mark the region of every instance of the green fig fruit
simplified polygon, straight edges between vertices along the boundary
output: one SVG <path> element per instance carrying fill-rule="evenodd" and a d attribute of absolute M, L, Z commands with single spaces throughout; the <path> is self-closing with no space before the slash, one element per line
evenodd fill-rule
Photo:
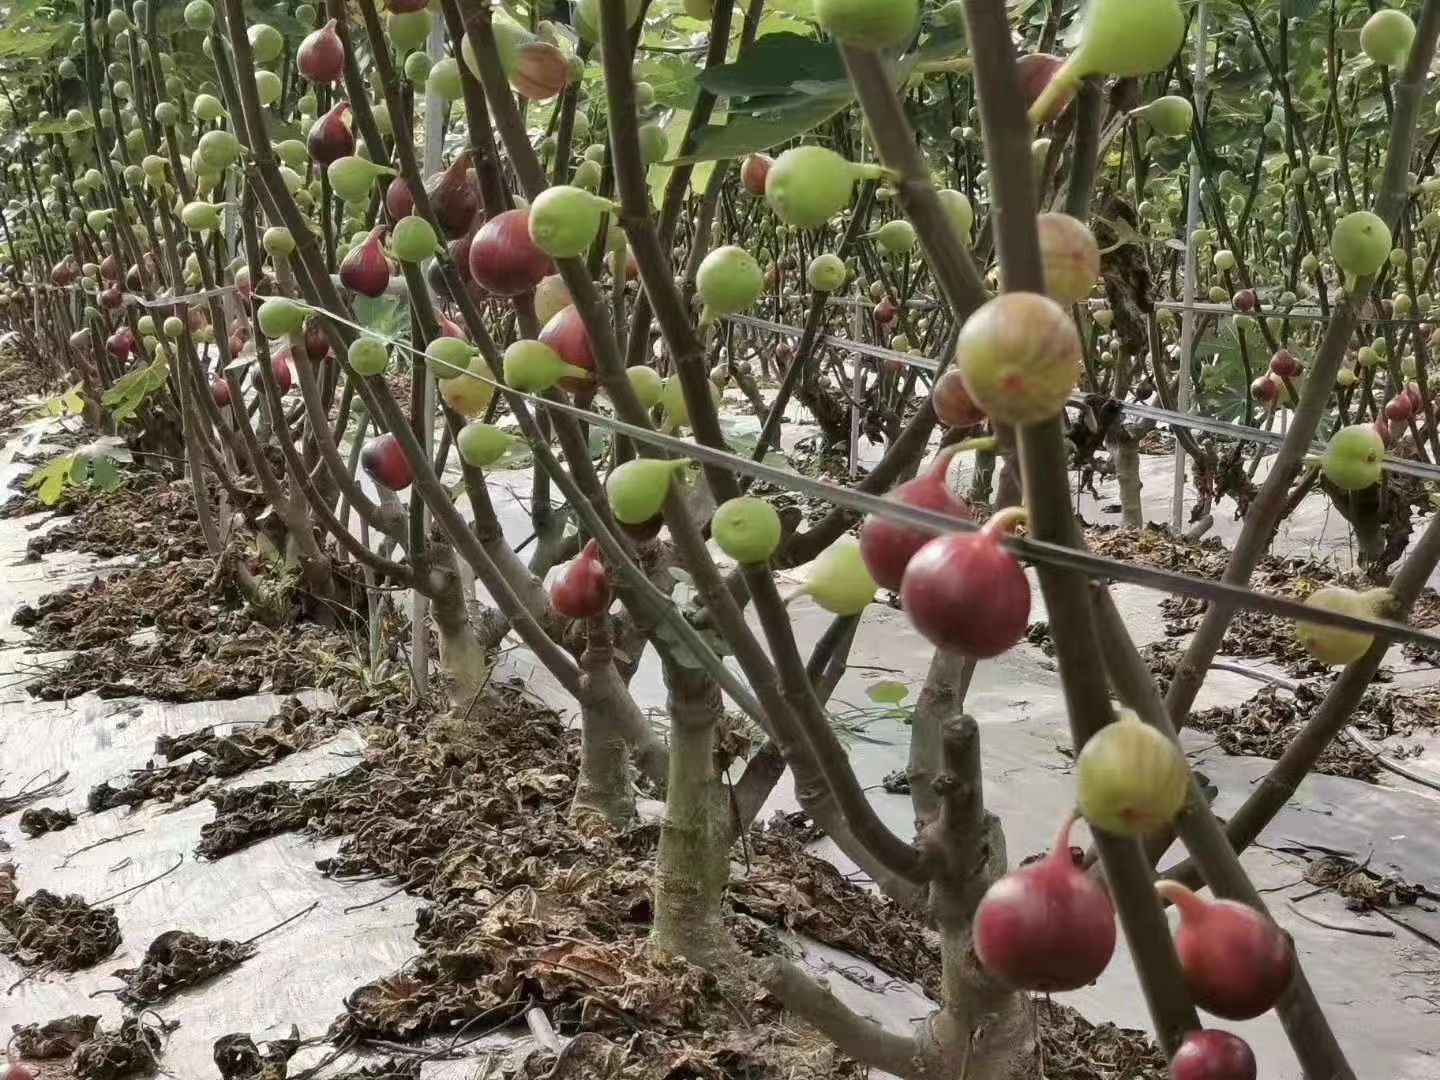
<path fill-rule="evenodd" d="M 808 595 L 822 608 L 834 615 L 851 616 L 860 614 L 874 598 L 878 587 L 866 567 L 856 538 L 848 535 L 840 538 L 811 563 L 806 581 L 796 592 L 795 596 Z"/>
<path fill-rule="evenodd" d="M 610 473 L 606 481 L 606 490 L 615 519 L 623 525 L 640 525 L 653 519 L 659 514 L 677 472 L 689 465 L 686 459 L 635 458 L 622 464 Z"/>
<path fill-rule="evenodd" d="M 760 498 L 741 496 L 729 500 L 718 507 L 712 520 L 712 536 L 722 551 L 742 565 L 766 563 L 782 539 L 782 526 L 778 513 L 770 503 Z"/>

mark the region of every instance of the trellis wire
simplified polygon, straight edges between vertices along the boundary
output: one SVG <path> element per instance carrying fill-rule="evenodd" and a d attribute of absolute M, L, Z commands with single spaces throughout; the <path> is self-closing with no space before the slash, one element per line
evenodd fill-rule
<path fill-rule="evenodd" d="M 1244 587 L 1107 558 L 1083 549 L 1022 537 L 1006 537 L 1000 542 L 1019 557 L 1031 562 L 1043 562 L 1079 572 L 1098 580 L 1113 580 L 1212 602 L 1218 601 L 1287 619 L 1371 633 L 1393 641 L 1407 641 L 1440 650 L 1440 635 L 1388 620 L 1354 616 L 1307 606 L 1297 600 L 1251 591 Z M 932 534 L 979 531 L 977 523 L 910 506 L 851 488 L 846 488 L 722 450 L 694 443 L 565 402 L 509 388 L 498 379 L 467 370 L 460 374 L 516 396 L 537 407 L 553 410 L 639 442 L 701 463 L 728 469 L 791 491 L 812 495 L 853 512 L 899 521 Z M 400 339 L 376 333 L 349 319 L 301 300 L 294 304 L 409 353 L 422 357 L 426 351 Z"/>

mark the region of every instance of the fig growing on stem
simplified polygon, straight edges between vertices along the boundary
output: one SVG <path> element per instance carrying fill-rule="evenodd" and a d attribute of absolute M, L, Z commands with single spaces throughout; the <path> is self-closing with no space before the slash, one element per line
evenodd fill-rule
<path fill-rule="evenodd" d="M 616 467 L 606 479 L 606 490 L 615 519 L 623 525 L 640 525 L 656 517 L 659 513 L 677 473 L 688 465 L 688 459 L 635 458 Z"/>
<path fill-rule="evenodd" d="M 1331 252 L 1337 266 L 1344 274 L 1346 291 L 1354 290 L 1357 279 L 1376 273 L 1384 264 L 1391 249 L 1391 231 L 1382 219 L 1370 211 L 1356 211 L 1347 215 L 1336 224 L 1331 236 Z"/>
<path fill-rule="evenodd" d="M 302 77 L 314 85 L 328 86 L 343 78 L 344 49 L 336 29 L 336 20 L 331 19 L 323 26 L 313 31 L 303 39 L 296 55 L 296 67 Z"/>
<path fill-rule="evenodd" d="M 1360 34 L 1361 48 L 1376 66 L 1389 67 L 1402 66 L 1408 57 L 1416 32 L 1414 23 L 1405 12 L 1394 9 L 1382 9 L 1371 15 L 1362 28 Z"/>
<path fill-rule="evenodd" d="M 786 151 L 770 166 L 766 181 L 765 195 L 767 203 L 784 224 L 804 228 L 818 228 L 849 204 L 855 182 L 863 177 L 879 177 L 884 171 L 880 166 L 854 164 L 828 148 L 806 144 Z"/>
<path fill-rule="evenodd" d="M 1064 213 L 1048 212 L 1038 215 L 1037 224 L 1046 292 L 1051 298 L 1064 305 L 1073 304 L 1089 296 L 1100 276 L 1100 250 L 1091 229 L 1075 217 Z"/>
<path fill-rule="evenodd" d="M 471 243 L 469 257 L 471 274 L 475 282 L 487 291 L 500 296 L 517 296 L 531 290 L 554 269 L 551 259 L 535 245 L 529 234 L 529 209 L 517 208 L 498 214 L 483 225 Z"/>
<path fill-rule="evenodd" d="M 982 965 L 995 977 L 1017 989 L 1048 992 L 1076 990 L 1095 981 L 1109 964 L 1116 942 L 1115 914 L 1105 888 L 1076 865 L 1069 843 L 1074 815 L 1064 822 L 1050 852 L 1041 859 L 1005 875 L 989 888 L 976 910 L 973 925 L 974 948 Z"/>
<path fill-rule="evenodd" d="M 1322 473 L 1329 482 L 1346 491 L 1361 490 L 1372 486 L 1380 480 L 1385 454 L 1385 442 L 1371 424 L 1356 424 L 1342 427 L 1331 436 L 1324 454 L 1318 460 Z"/>
<path fill-rule="evenodd" d="M 571 619 L 595 618 L 604 614 L 610 603 L 610 590 L 600 558 L 600 546 L 597 540 L 591 539 L 577 556 L 563 567 L 549 590 L 551 606 L 561 615 Z"/>
<path fill-rule="evenodd" d="M 466 464 L 476 468 L 487 468 L 501 459 L 518 440 L 495 426 L 478 421 L 474 421 L 464 426 L 456 436 L 456 447 L 461 457 Z"/>
<path fill-rule="evenodd" d="M 1373 644 L 1373 634 L 1358 630 L 1351 630 L 1300 621 L 1296 623 L 1296 633 L 1301 646 L 1315 659 L 1329 666 L 1348 665 L 1363 656 Z M 1321 610 L 1349 615 L 1359 618 L 1373 618 L 1390 605 L 1393 598 L 1387 589 L 1379 588 L 1362 592 L 1341 587 L 1327 587 L 1318 590 L 1305 600 L 1305 606 Z"/>
<path fill-rule="evenodd" d="M 741 496 L 729 500 L 717 508 L 711 523 L 712 536 L 722 551 L 742 565 L 766 563 L 779 544 L 782 537 L 782 526 L 778 513 L 768 501 L 754 497 Z"/>
<path fill-rule="evenodd" d="M 367 474 L 377 485 L 392 491 L 399 491 L 409 487 L 413 480 L 413 474 L 397 439 L 389 432 L 367 442 L 361 452 L 361 464 Z"/>
<path fill-rule="evenodd" d="M 537 197 L 530 208 L 528 224 L 530 236 L 536 247 L 553 258 L 571 258 L 583 255 L 596 239 L 603 220 L 617 208 L 612 201 L 573 186 L 559 185 L 548 188 Z"/>
<path fill-rule="evenodd" d="M 1073 390 L 1083 351 L 1077 330 L 1068 313 L 1053 300 L 1033 293 L 1009 292 L 987 301 L 966 321 L 958 339 L 955 353 L 956 365 L 974 402 L 999 423 L 1024 425 L 1041 422 L 1059 414 Z"/>
<path fill-rule="evenodd" d="M 764 287 L 764 274 L 758 263 L 748 251 L 735 245 L 726 245 L 709 252 L 699 266 L 696 278 L 696 289 L 704 304 L 701 322 L 706 325 L 718 318 L 735 314 L 751 306 L 759 297 Z"/>
<path fill-rule="evenodd" d="M 352 126 L 353 121 L 349 104 L 342 100 L 314 122 L 307 136 L 306 146 L 312 160 L 318 165 L 323 167 L 340 158 L 354 153 L 355 137 Z"/>
<path fill-rule="evenodd" d="M 439 241 L 433 228 L 426 219 L 413 214 L 396 222 L 391 237 L 391 249 L 397 258 L 403 262 L 418 263 L 434 255 L 439 248 Z"/>
<path fill-rule="evenodd" d="M 1194 1004 L 1214 1015 L 1233 1020 L 1249 1020 L 1271 1009 L 1288 987 L 1293 975 L 1293 951 L 1289 939 L 1267 915 L 1234 900 L 1206 900 L 1175 881 L 1158 881 L 1154 889 L 1179 909 L 1181 918 L 1174 945 Z"/>
<path fill-rule="evenodd" d="M 920 0 L 816 0 L 815 18 L 826 34 L 843 44 L 866 49 L 888 49 L 906 44 L 913 35 L 918 25 L 920 12 Z"/>
<path fill-rule="evenodd" d="M 1185 801 L 1188 789 L 1188 769 L 1178 746 L 1163 734 L 1145 723 L 1132 710 L 1122 709 L 1117 720 L 1102 728 L 1085 743 L 1076 761 L 1079 810 L 1091 825 L 1121 836 L 1142 836 L 1152 834 L 1173 820 Z"/>
<path fill-rule="evenodd" d="M 1233 1034 L 1218 1030 L 1208 1029 L 1188 1033 L 1169 1063 L 1169 1080 L 1257 1080 L 1257 1063 L 1253 1052 L 1246 1042 Z"/>
<path fill-rule="evenodd" d="M 860 550 L 866 566 L 877 584 L 893 591 L 899 591 L 907 567 L 916 553 L 934 538 L 934 533 L 873 513 L 867 516 L 859 532 Z M 913 508 L 928 510 L 959 520 L 974 520 L 969 505 L 952 493 L 947 482 L 947 470 L 956 447 L 948 447 L 940 452 L 921 474 L 898 486 L 886 495 L 886 501 Z"/>
<path fill-rule="evenodd" d="M 458 239 L 470 231 L 480 208 L 480 199 L 478 185 L 470 170 L 469 151 L 462 151 L 449 166 L 426 182 L 425 189 L 440 228 L 448 239 Z"/>
<path fill-rule="evenodd" d="M 1031 600 L 1029 583 L 1017 559 L 1000 544 L 1003 535 L 1026 517 L 1023 509 L 1013 508 L 997 512 L 980 531 L 951 533 L 929 540 L 913 555 L 904 571 L 900 589 L 901 604 L 917 630 L 936 646 L 979 659 L 993 658 L 1017 644 L 1027 629 Z"/>
<path fill-rule="evenodd" d="M 554 349 L 540 340 L 522 339 L 512 343 L 503 354 L 503 371 L 506 384 L 519 391 L 527 393 L 542 393 L 554 387 L 564 379 L 589 379 L 590 372 L 566 363 Z"/>
<path fill-rule="evenodd" d="M 385 226 L 377 226 L 364 241 L 350 251 L 340 265 L 339 276 L 342 285 L 361 295 L 373 298 L 381 296 L 388 286 L 390 278 L 390 266 L 380 241 L 385 231 Z"/>
<path fill-rule="evenodd" d="M 809 595 L 820 607 L 834 615 L 851 616 L 860 614 L 874 598 L 877 586 L 866 567 L 856 539 L 843 535 L 811 563 L 806 581 L 789 598 Z"/>

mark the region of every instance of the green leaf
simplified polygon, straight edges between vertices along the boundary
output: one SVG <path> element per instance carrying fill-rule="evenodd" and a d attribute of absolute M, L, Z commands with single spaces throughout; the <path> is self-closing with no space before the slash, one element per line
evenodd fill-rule
<path fill-rule="evenodd" d="M 824 97 L 800 98 L 793 103 L 772 111 L 731 117 L 724 126 L 709 125 L 698 133 L 695 152 L 680 160 L 686 162 L 712 161 L 742 156 L 749 153 L 764 150 L 804 134 L 846 108 L 854 98 L 849 91 Z"/>
<path fill-rule="evenodd" d="M 45 506 L 52 506 L 58 501 L 66 486 L 70 483 L 71 471 L 74 461 L 74 455 L 62 455 L 34 471 L 25 481 L 25 487 L 34 491 L 38 500 Z"/>
<path fill-rule="evenodd" d="M 0 29 L 0 58 L 20 60 L 24 59 L 35 60 L 46 58 L 54 48 L 68 44 L 79 28 L 78 22 L 59 17 L 52 6 L 28 0 L 22 0 L 9 6 Z"/>
<path fill-rule="evenodd" d="M 117 465 L 110 457 L 102 457 L 94 460 L 92 464 L 92 479 L 96 486 L 106 491 L 113 490 L 119 486 L 121 477 Z"/>
<path fill-rule="evenodd" d="M 377 298 L 356 297 L 353 306 L 356 321 L 379 336 L 395 339 L 405 334 L 409 327 L 409 317 L 403 301 L 395 297 L 382 296 Z"/>
<path fill-rule="evenodd" d="M 76 120 L 64 119 L 59 119 L 33 123 L 29 125 L 28 132 L 32 137 L 38 137 L 50 135 L 68 135 L 85 133 L 93 129 L 93 124 L 90 118 L 84 117 Z"/>
<path fill-rule="evenodd" d="M 885 680 L 871 684 L 867 689 L 866 694 L 872 702 L 882 705 L 895 706 L 903 702 L 909 695 L 909 688 L 898 682 L 890 680 Z"/>
<path fill-rule="evenodd" d="M 788 93 L 798 89 L 810 96 L 832 94 L 847 81 L 838 48 L 832 42 L 824 42 L 784 31 L 758 39 L 746 55 L 737 61 L 707 70 L 699 78 L 700 85 L 721 97 L 749 97 Z"/>

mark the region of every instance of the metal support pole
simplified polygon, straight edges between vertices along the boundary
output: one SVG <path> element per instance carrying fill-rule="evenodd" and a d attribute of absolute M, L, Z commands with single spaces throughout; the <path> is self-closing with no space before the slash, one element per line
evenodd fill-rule
<path fill-rule="evenodd" d="M 1194 234 L 1199 226 L 1200 212 L 1200 167 L 1192 145 L 1192 158 L 1189 174 L 1183 297 L 1185 308 L 1182 314 L 1182 331 L 1179 355 L 1179 379 L 1177 412 L 1188 413 L 1193 405 L 1192 369 L 1196 314 L 1193 308 L 1196 300 L 1197 258 Z M 1205 63 L 1208 13 L 1206 0 L 1200 0 L 1195 20 L 1195 45 L 1193 81 L 1197 109 L 1203 108 Z M 1177 535 L 1183 528 L 1185 494 L 1185 452 L 1176 439 L 1172 501 L 1172 528 Z M 1155 357 L 1158 377 L 1164 377 L 1160 357 Z M 1194 124 L 1203 124 L 1203 114 L 1194 116 Z M 1143 193 L 1136 192 L 1137 199 L 1143 197 Z"/>
<path fill-rule="evenodd" d="M 863 392 L 863 368 L 862 357 L 858 354 L 852 354 L 851 417 L 849 456 L 849 476 L 852 481 L 858 477 L 858 460 L 859 436 L 861 425 L 861 396 Z M 864 331 L 865 309 L 859 306 L 855 306 L 852 318 L 852 332 L 856 341 L 861 340 Z"/>

